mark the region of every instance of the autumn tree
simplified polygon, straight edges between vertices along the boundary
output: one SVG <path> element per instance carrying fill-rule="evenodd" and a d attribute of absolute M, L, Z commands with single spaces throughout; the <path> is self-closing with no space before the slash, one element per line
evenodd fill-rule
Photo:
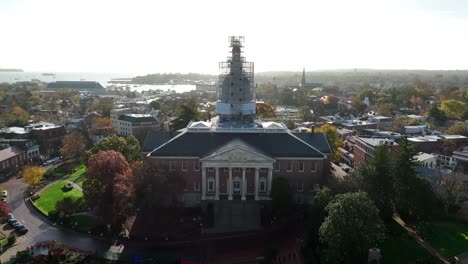
<path fill-rule="evenodd" d="M 375 247 L 378 243 L 382 242 L 385 236 L 385 228 L 382 221 L 379 216 L 379 212 L 372 201 L 370 200 L 365 192 L 338 194 L 335 198 L 326 208 L 328 215 L 320 228 L 320 240 L 323 245 L 322 263 L 365 263 L 367 258 L 367 253 L 369 249 Z"/>
<path fill-rule="evenodd" d="M 468 137 L 468 122 L 459 122 L 451 126 L 447 129 L 447 132 L 451 134 L 462 135 Z"/>
<path fill-rule="evenodd" d="M 467 109 L 465 104 L 464 102 L 451 99 L 447 100 L 442 101 L 441 105 L 441 109 L 445 112 L 448 117 L 453 118 L 460 119 L 463 115 L 464 111 Z"/>
<path fill-rule="evenodd" d="M 367 109 L 367 105 L 358 98 L 354 96 L 350 98 L 351 104 L 355 109 L 357 113 L 361 114 L 365 113 L 366 109 Z"/>
<path fill-rule="evenodd" d="M 112 150 L 107 151 L 100 151 L 89 158 L 88 165 L 87 176 L 83 184 L 83 193 L 88 206 L 95 208 L 97 213 L 103 217 L 107 223 L 111 223 L 115 226 L 119 226 L 132 212 L 132 206 L 135 199 L 135 187 L 132 173 L 129 165 L 122 154 Z"/>
<path fill-rule="evenodd" d="M 261 102 L 257 102 L 256 105 L 256 115 L 262 118 L 273 118 L 277 115 L 275 115 L 275 111 L 271 105 L 267 103 Z"/>
<path fill-rule="evenodd" d="M 10 210 L 8 204 L 4 202 L 0 202 L 0 218 L 1 220 L 5 220 L 7 216 L 10 212 Z"/>
<path fill-rule="evenodd" d="M 95 144 L 90 150 L 86 152 L 86 157 L 88 158 L 92 155 L 97 153 L 101 151 L 113 150 L 121 153 L 130 164 L 136 161 L 141 159 L 140 145 L 137 139 L 133 136 L 126 137 L 120 137 L 115 135 L 110 137 L 104 138 Z"/>
<path fill-rule="evenodd" d="M 84 154 L 88 147 L 89 143 L 89 141 L 79 132 L 75 132 L 65 135 L 63 142 L 63 146 L 60 150 L 60 154 L 65 157 L 80 157 Z"/>
<path fill-rule="evenodd" d="M 44 175 L 45 171 L 45 169 L 41 166 L 28 166 L 24 167 L 21 173 L 24 182 L 31 186 L 33 186 L 39 183 L 42 179 Z"/>
<path fill-rule="evenodd" d="M 333 126 L 329 124 L 324 124 L 324 125 L 317 129 L 316 130 L 317 133 L 321 133 L 325 134 L 330 145 L 332 149 L 332 156 L 331 160 L 333 161 L 337 161 L 340 159 L 341 155 L 339 149 L 341 145 L 341 141 L 338 135 L 336 127 Z"/>
<path fill-rule="evenodd" d="M 111 118 L 105 117 L 98 117 L 93 120 L 92 126 L 88 131 L 94 134 L 103 135 L 114 134 L 116 130 Z"/>

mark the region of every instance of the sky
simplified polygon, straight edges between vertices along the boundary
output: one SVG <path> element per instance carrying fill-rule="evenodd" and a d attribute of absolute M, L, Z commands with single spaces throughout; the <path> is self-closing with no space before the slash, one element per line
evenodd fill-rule
<path fill-rule="evenodd" d="M 218 61 L 224 61 L 229 54 L 228 35 L 245 35 L 245 55 L 248 61 L 255 61 L 255 71 L 301 71 L 304 66 L 307 70 L 369 68 L 376 69 L 468 69 L 468 1 L 464 0 L 322 0 L 289 0 L 285 1 L 237 0 L 163 0 L 5 0 L 0 0 L 0 68 L 19 68 L 26 71 L 69 72 L 96 72 L 140 74 L 178 72 L 183 73 L 192 72 L 218 74 Z"/>

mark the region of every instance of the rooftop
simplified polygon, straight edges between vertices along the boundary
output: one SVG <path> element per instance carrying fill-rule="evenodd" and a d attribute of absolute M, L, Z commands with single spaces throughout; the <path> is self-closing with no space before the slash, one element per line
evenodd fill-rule
<path fill-rule="evenodd" d="M 369 145 L 372 146 L 376 147 L 382 145 L 388 144 L 389 145 L 398 145 L 397 143 L 392 140 L 381 138 L 372 138 L 360 137 L 356 137 L 360 140 Z"/>
<path fill-rule="evenodd" d="M 11 147 L 4 149 L 0 151 L 0 161 L 3 161 L 18 155 L 25 152 L 18 147 L 14 146 L 12 147 Z"/>
<path fill-rule="evenodd" d="M 157 119 L 151 115 L 147 114 L 124 114 L 119 117 L 119 120 L 125 121 L 133 123 L 148 122 L 157 122 Z"/>

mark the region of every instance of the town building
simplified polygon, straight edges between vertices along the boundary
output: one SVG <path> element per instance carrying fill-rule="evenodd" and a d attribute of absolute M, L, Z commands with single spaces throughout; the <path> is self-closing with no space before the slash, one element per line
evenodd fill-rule
<path fill-rule="evenodd" d="M 15 171 L 19 169 L 24 164 L 28 162 L 27 154 L 26 151 L 18 147 L 14 146 L 12 147 L 8 147 L 4 149 L 0 150 L 0 172 L 4 173 L 10 171 Z"/>
<path fill-rule="evenodd" d="M 260 224 L 260 212 L 262 204 L 270 199 L 273 180 L 278 177 L 287 178 L 297 203 L 313 203 L 315 184 L 326 184 L 329 174 L 331 148 L 324 134 L 312 133 L 292 133 L 284 124 L 275 122 L 263 122 L 256 119 L 255 88 L 253 80 L 253 63 L 247 61 L 242 57 L 243 37 L 230 37 L 231 55 L 226 62 L 219 63 L 221 71 L 216 108 L 218 116 L 209 122 L 192 122 L 183 130 L 167 136 L 165 140 L 146 138 L 145 142 L 155 147 L 146 157 L 144 162 L 156 170 L 172 171 L 183 176 L 185 183 L 185 190 L 181 199 L 187 207 L 199 206 L 213 217 L 212 232 L 223 232 L 256 229 Z"/>
<path fill-rule="evenodd" d="M 0 139 L 0 148 L 2 149 L 10 147 L 17 147 L 21 149 L 26 151 L 26 155 L 27 159 L 31 161 L 33 160 L 40 159 L 39 145 L 34 142 L 33 140 L 29 139 Z"/>
<path fill-rule="evenodd" d="M 31 132 L 31 138 L 36 140 L 40 147 L 41 153 L 44 157 L 46 159 L 59 155 L 59 150 L 62 146 L 63 140 L 66 134 L 64 126 L 57 125 L 50 123 L 39 121 L 33 121 L 28 124 L 24 129 Z"/>
<path fill-rule="evenodd" d="M 141 143 L 145 138 L 147 133 L 151 131 L 156 131 L 161 130 L 160 123 L 154 116 L 147 114 L 124 114 L 119 117 L 117 121 L 117 125 L 116 130 L 118 135 L 125 136 L 135 136 Z"/>
<path fill-rule="evenodd" d="M 369 138 L 356 136 L 355 139 L 355 143 L 353 149 L 354 159 L 354 163 L 357 164 L 365 163 L 369 160 L 374 157 L 374 153 L 375 149 L 379 146 L 383 146 L 391 150 L 398 146 L 396 142 L 392 140 L 380 138 Z"/>

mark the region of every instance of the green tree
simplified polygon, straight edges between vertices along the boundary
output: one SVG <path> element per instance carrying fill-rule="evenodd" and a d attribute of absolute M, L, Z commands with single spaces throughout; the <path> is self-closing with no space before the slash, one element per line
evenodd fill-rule
<path fill-rule="evenodd" d="M 394 206 L 393 202 L 395 194 L 394 187 L 394 176 L 392 173 L 392 163 L 391 154 L 385 146 L 378 146 L 374 152 L 374 157 L 367 163 L 359 165 L 346 179 L 347 182 L 354 181 L 351 185 L 356 192 L 358 190 L 367 192 L 369 197 L 374 203 L 379 210 L 381 218 L 386 222 L 391 222 L 394 210 Z"/>
<path fill-rule="evenodd" d="M 336 127 L 333 126 L 329 124 L 324 124 L 324 125 L 317 129 L 316 130 L 317 133 L 323 133 L 325 134 L 330 145 L 332 149 L 332 154 L 333 152 L 331 159 L 333 161 L 337 161 L 340 159 L 341 155 L 339 149 L 341 145 L 341 141 L 338 135 Z"/>
<path fill-rule="evenodd" d="M 368 249 L 375 247 L 378 243 L 382 242 L 385 236 L 385 228 L 379 216 L 379 212 L 373 203 L 364 192 L 351 193 L 339 194 L 335 198 L 326 208 L 328 215 L 320 228 L 320 240 L 324 246 L 322 257 L 324 263 L 366 263 Z"/>
<path fill-rule="evenodd" d="M 110 117 L 110 112 L 114 107 L 114 102 L 112 98 L 100 98 L 91 105 L 90 111 L 95 111 L 99 113 L 104 117 Z"/>
<path fill-rule="evenodd" d="M 302 106 L 299 112 L 299 117 L 300 117 L 302 121 L 306 122 L 308 121 L 312 121 L 313 117 L 313 113 L 312 115 L 311 110 L 308 106 Z"/>
<path fill-rule="evenodd" d="M 271 203 L 273 211 L 280 216 L 284 216 L 291 211 L 292 207 L 294 204 L 291 188 L 287 179 L 283 177 L 273 178 L 271 193 L 270 191 L 270 197 L 272 198 Z"/>
<path fill-rule="evenodd" d="M 124 137 L 120 137 L 114 135 L 114 136 L 102 139 L 93 146 L 90 150 L 86 152 L 86 156 L 87 160 L 92 154 L 95 154 L 101 151 L 113 150 L 121 153 L 130 164 L 141 159 L 140 146 L 139 142 L 134 136 Z"/>
<path fill-rule="evenodd" d="M 459 119 L 463 117 L 463 112 L 467 109 L 465 104 L 464 102 L 451 99 L 447 100 L 442 101 L 441 105 L 441 109 L 446 113 L 448 117 L 452 118 L 456 118 Z"/>
<path fill-rule="evenodd" d="M 434 120 L 437 125 L 440 125 L 444 123 L 447 119 L 447 117 L 444 111 L 439 108 L 435 106 L 429 110 L 429 118 L 430 116 Z"/>
<path fill-rule="evenodd" d="M 199 120 L 198 105 L 196 100 L 192 98 L 188 100 L 179 104 L 177 108 L 176 113 L 178 116 L 176 120 L 174 120 L 173 124 L 173 128 L 174 130 L 178 130 L 186 127 L 190 121 L 197 121 Z"/>

